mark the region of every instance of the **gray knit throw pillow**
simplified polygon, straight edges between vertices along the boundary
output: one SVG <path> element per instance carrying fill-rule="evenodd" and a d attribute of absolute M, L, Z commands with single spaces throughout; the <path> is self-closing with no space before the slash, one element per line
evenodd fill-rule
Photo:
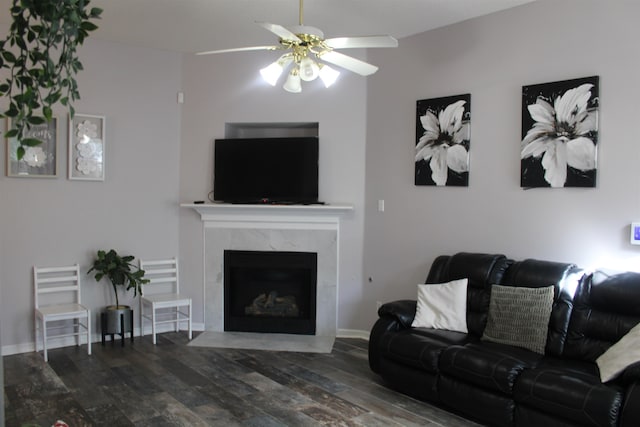
<path fill-rule="evenodd" d="M 554 290 L 553 286 L 533 288 L 493 285 L 491 290 L 490 303 L 486 328 L 481 339 L 487 341 L 511 345 L 527 349 L 544 355 L 547 338 L 549 321 L 553 304 Z"/>

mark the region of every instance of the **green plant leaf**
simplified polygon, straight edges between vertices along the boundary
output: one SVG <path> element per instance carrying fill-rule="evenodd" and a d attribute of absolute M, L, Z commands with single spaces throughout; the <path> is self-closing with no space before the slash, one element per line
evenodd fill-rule
<path fill-rule="evenodd" d="M 97 29 L 98 27 L 98 26 L 89 21 L 83 21 L 81 24 L 81 28 L 86 31 L 93 31 Z"/>
<path fill-rule="evenodd" d="M 26 151 L 24 147 L 23 146 L 19 146 L 17 149 L 17 159 L 20 160 L 23 158 Z"/>
<path fill-rule="evenodd" d="M 36 125 L 40 125 L 46 123 L 47 120 L 43 117 L 39 116 L 32 116 L 27 118 L 27 120 L 29 124 Z"/>
<path fill-rule="evenodd" d="M 14 63 L 16 62 L 16 58 L 15 56 L 12 52 L 5 50 L 2 51 L 2 56 L 4 60 L 10 63 Z"/>
<path fill-rule="evenodd" d="M 20 143 L 25 146 L 32 147 L 42 144 L 42 141 L 38 139 L 34 138 L 25 138 L 21 140 L 20 139 Z"/>
<path fill-rule="evenodd" d="M 43 111 L 45 118 L 47 122 L 51 122 L 53 115 L 52 110 L 50 107 L 46 106 L 44 108 L 43 106 Z"/>

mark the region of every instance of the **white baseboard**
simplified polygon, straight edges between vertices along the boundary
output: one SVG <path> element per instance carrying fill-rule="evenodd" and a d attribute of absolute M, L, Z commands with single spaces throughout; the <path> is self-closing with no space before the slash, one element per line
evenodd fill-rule
<path fill-rule="evenodd" d="M 2 346 L 0 353 L 3 356 L 33 352 L 35 351 L 35 343 L 32 342 Z M 76 345 L 76 341 L 74 337 L 67 337 L 55 340 L 50 340 L 48 344 L 48 350 Z M 175 328 L 168 324 L 158 325 L 157 332 L 158 333 L 173 331 Z M 97 333 L 93 333 L 91 339 L 93 345 L 101 343 L 101 334 Z M 204 323 L 192 323 L 192 331 L 204 331 Z M 139 328 L 134 328 L 134 337 L 140 337 L 140 332 Z M 151 328 L 149 326 L 145 328 L 145 336 L 149 336 L 151 333 Z M 81 345 L 86 345 L 86 341 L 82 335 L 81 340 Z M 42 342 L 38 344 L 40 351 L 42 351 Z"/>
<path fill-rule="evenodd" d="M 2 346 L 1 351 L 2 356 L 32 352 L 36 351 L 34 342 Z M 342 338 L 353 338 L 369 340 L 369 331 L 349 329 L 338 329 L 337 333 L 337 337 Z M 74 337 L 67 337 L 65 338 L 49 342 L 48 347 L 50 349 L 72 346 L 76 344 Z M 167 332 L 175 330 L 172 326 L 168 324 L 158 326 L 157 333 Z M 193 331 L 204 331 L 205 327 L 204 323 L 193 323 L 192 326 Z M 101 334 L 92 334 L 92 345 L 101 343 Z M 139 328 L 134 328 L 134 337 L 140 337 L 140 332 Z M 145 327 L 145 336 L 150 335 L 150 327 Z M 86 345 L 86 340 L 82 339 L 80 345 Z"/>
<path fill-rule="evenodd" d="M 362 339 L 368 341 L 369 339 L 369 335 L 370 335 L 369 331 L 362 330 L 344 329 L 338 329 L 337 333 L 337 337 L 342 338 L 355 338 Z"/>

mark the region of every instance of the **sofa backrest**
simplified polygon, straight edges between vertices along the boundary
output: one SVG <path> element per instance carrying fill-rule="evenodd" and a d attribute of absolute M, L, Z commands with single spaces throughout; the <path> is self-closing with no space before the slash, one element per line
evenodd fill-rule
<path fill-rule="evenodd" d="M 520 287 L 536 288 L 554 285 L 554 301 L 549 324 L 545 353 L 556 356 L 561 356 L 566 342 L 573 303 L 573 299 L 577 288 L 584 278 L 584 271 L 573 264 L 529 259 L 512 263 L 505 273 L 504 278 L 504 285 Z"/>
<path fill-rule="evenodd" d="M 496 254 L 468 253 L 459 253 L 451 256 L 440 256 L 434 260 L 431 267 L 425 283 L 443 283 L 464 278 L 468 278 L 467 299 L 467 325 L 469 333 L 478 337 L 482 336 L 486 323 L 489 304 L 490 286 L 496 283 L 502 283 L 504 274 L 511 262 L 504 255 Z"/>
<path fill-rule="evenodd" d="M 574 300 L 574 308 L 570 321 L 566 346 L 563 356 L 571 358 L 589 361 L 594 361 L 612 345 L 618 341 L 636 325 L 640 322 L 640 273 L 630 272 L 611 274 L 601 271 L 596 271 L 582 282 L 577 291 Z"/>

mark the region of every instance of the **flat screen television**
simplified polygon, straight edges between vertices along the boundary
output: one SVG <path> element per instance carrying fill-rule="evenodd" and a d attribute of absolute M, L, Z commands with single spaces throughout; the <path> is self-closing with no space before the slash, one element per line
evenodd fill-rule
<path fill-rule="evenodd" d="M 214 149 L 214 200 L 229 203 L 275 203 L 308 204 L 318 202 L 318 161 L 319 145 L 317 137 L 282 137 L 278 138 L 250 138 L 216 139 Z"/>

